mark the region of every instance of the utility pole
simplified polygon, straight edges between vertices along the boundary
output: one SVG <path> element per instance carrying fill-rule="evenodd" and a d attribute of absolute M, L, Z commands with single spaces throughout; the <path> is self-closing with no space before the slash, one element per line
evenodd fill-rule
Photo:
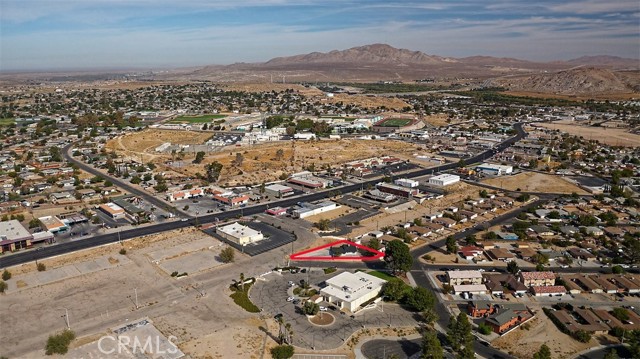
<path fill-rule="evenodd" d="M 67 330 L 70 330 L 70 324 L 68 310 L 67 308 L 63 308 L 65 311 L 65 315 L 63 316 L 65 319 L 66 324 L 67 326 Z"/>
<path fill-rule="evenodd" d="M 139 309 L 138 298 L 137 292 L 137 288 L 134 288 L 135 298 L 135 303 L 136 309 Z"/>

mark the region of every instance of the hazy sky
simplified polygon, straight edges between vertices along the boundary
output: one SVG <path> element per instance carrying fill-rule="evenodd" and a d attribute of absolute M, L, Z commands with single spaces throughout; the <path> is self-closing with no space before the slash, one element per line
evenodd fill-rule
<path fill-rule="evenodd" d="M 0 70 L 12 70 L 195 66 L 199 65 L 265 61 L 273 57 L 346 48 L 375 43 L 386 43 L 396 47 L 422 51 L 428 54 L 459 57 L 485 55 L 547 61 L 601 54 L 640 58 L 640 0 L 449 0 L 431 1 L 357 0 L 102 0 L 0 0 Z"/>

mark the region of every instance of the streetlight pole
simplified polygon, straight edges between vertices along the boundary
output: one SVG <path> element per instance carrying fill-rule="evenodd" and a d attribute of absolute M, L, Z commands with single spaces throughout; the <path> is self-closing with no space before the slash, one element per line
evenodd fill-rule
<path fill-rule="evenodd" d="M 65 316 L 64 314 L 65 321 L 67 325 L 67 330 L 70 330 L 70 324 L 68 310 L 67 308 L 63 308 L 65 311 Z"/>
<path fill-rule="evenodd" d="M 135 303 L 136 309 L 139 309 L 138 301 L 137 288 L 134 288 L 135 298 Z"/>

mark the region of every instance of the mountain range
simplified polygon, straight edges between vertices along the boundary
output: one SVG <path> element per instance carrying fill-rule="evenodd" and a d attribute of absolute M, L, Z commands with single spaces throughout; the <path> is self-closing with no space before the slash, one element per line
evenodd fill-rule
<path fill-rule="evenodd" d="M 640 69 L 640 60 L 603 55 L 582 57 L 565 61 L 539 62 L 518 59 L 486 56 L 476 56 L 459 58 L 431 55 L 423 52 L 396 48 L 386 44 L 374 44 L 345 49 L 274 58 L 262 63 L 240 63 L 224 66 L 207 66 L 189 71 L 180 71 L 179 78 L 202 79 L 220 82 L 337 82 L 410 81 L 427 79 L 442 83 L 489 84 L 504 87 L 518 91 L 549 92 L 572 95 L 614 93 L 633 93 L 638 91 L 637 74 Z"/>

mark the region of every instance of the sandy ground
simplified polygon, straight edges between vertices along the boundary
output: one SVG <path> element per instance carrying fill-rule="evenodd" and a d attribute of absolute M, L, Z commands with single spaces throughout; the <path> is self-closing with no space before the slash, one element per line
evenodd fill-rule
<path fill-rule="evenodd" d="M 175 144 L 202 144 L 212 136 L 211 133 L 207 133 L 191 131 L 177 131 L 167 130 L 151 129 L 135 133 L 131 133 L 118 137 L 107 142 L 105 146 L 106 150 L 114 150 L 121 155 L 129 156 L 138 161 L 139 161 L 142 154 L 145 162 L 151 161 L 157 158 L 165 157 L 166 158 L 171 158 L 171 154 L 163 156 L 153 150 L 157 147 L 167 142 Z"/>
<path fill-rule="evenodd" d="M 394 97 L 374 96 L 340 94 L 335 94 L 334 97 L 327 98 L 328 103 L 336 103 L 341 102 L 347 104 L 352 104 L 366 108 L 375 108 L 383 106 L 388 109 L 401 110 L 409 104 L 402 100 Z"/>
<path fill-rule="evenodd" d="M 448 117 L 448 115 L 444 114 L 434 114 L 436 115 L 426 116 L 424 117 L 423 122 L 424 122 L 433 126 L 440 127 L 445 126 L 449 124 L 447 121 Z"/>
<path fill-rule="evenodd" d="M 542 311 L 538 311 L 535 318 L 528 322 L 531 326 L 530 330 L 517 329 L 491 342 L 492 345 L 513 355 L 519 358 L 532 358 L 534 353 L 537 352 L 542 344 L 549 346 L 553 358 L 569 358 L 573 354 L 594 346 L 598 345 L 597 340 L 593 339 L 588 343 L 581 343 L 560 332 L 557 328 L 546 316 Z"/>
<path fill-rule="evenodd" d="M 47 335 L 63 329 L 66 320 L 60 316 L 68 308 L 72 328 L 80 339 L 73 347 L 96 340 L 97 333 L 107 333 L 109 328 L 147 316 L 153 320 L 157 328 L 166 336 L 176 335 L 179 348 L 194 358 L 258 358 L 263 344 L 268 347 L 274 344 L 259 327 L 265 325 L 261 317 L 246 312 L 232 302 L 228 286 L 244 266 L 255 267 L 249 258 L 238 254 L 232 271 L 211 269 L 199 274 L 178 279 L 172 278 L 149 259 L 159 255 L 170 259 L 177 254 L 172 248 L 186 248 L 191 251 L 196 242 L 210 241 L 212 245 L 218 245 L 218 241 L 198 231 L 191 229 L 170 232 L 124 242 L 128 260 L 117 263 L 110 268 L 74 276 L 44 285 L 30 286 L 6 293 L 2 298 L 3 306 L 0 310 L 3 330 L 0 334 L 0 352 L 9 356 L 42 357 Z M 120 246 L 118 243 L 45 260 L 48 272 L 54 268 L 65 268 L 109 256 L 115 258 L 125 258 L 118 253 Z M 14 276 L 10 281 L 17 281 L 36 272 L 35 263 L 10 268 Z M 134 309 L 133 288 L 137 288 L 140 310 Z M 196 288 L 207 288 L 206 296 L 200 297 Z M 192 260 L 191 255 L 180 252 L 181 259 Z M 33 328 L 37 321 L 38 329 Z"/>
<path fill-rule="evenodd" d="M 541 126 L 550 129 L 557 129 L 563 132 L 582 137 L 588 140 L 597 140 L 602 143 L 617 146 L 628 146 L 632 147 L 640 145 L 640 135 L 630 133 L 623 129 L 616 128 L 596 127 L 581 126 L 572 121 L 558 121 L 560 122 L 548 123 L 542 123 Z"/>
<path fill-rule="evenodd" d="M 517 190 L 519 187 L 522 191 L 537 192 L 565 193 L 569 194 L 573 192 L 580 194 L 588 194 L 588 193 L 576 185 L 564 180 L 561 176 L 557 176 L 546 174 L 530 172 L 524 172 L 516 175 L 497 177 L 483 181 L 485 184 L 502 188 L 513 191 Z"/>
<path fill-rule="evenodd" d="M 343 215 L 354 211 L 347 206 L 341 206 L 334 210 L 307 217 L 303 219 L 311 223 L 315 223 L 323 219 L 327 219 L 332 220 L 337 218 Z"/>
<path fill-rule="evenodd" d="M 198 173 L 204 173 L 204 165 L 217 161 L 224 166 L 218 183 L 231 185 L 248 184 L 259 184 L 263 182 L 278 180 L 279 175 L 295 173 L 312 164 L 317 168 L 328 166 L 336 167 L 346 162 L 385 155 L 392 155 L 402 159 L 410 160 L 414 159 L 413 154 L 422 150 L 420 146 L 395 141 L 346 139 L 297 142 L 277 142 L 241 147 L 226 147 L 219 152 L 209 153 L 201 164 L 190 164 L 195 155 L 186 155 L 183 161 L 185 165 L 179 168 L 169 167 L 163 163 L 171 159 L 171 154 L 159 154 L 154 151 L 155 147 L 165 142 L 189 144 L 202 143 L 211 135 L 197 132 L 148 130 L 140 133 L 129 134 L 109 141 L 106 146 L 122 155 L 138 159 L 142 155 L 146 162 L 152 161 L 162 169 L 184 176 L 192 176 Z M 232 163 L 239 152 L 244 158 L 242 166 L 236 166 Z M 279 161 L 276 157 L 276 151 L 283 149 L 283 157 Z"/>

